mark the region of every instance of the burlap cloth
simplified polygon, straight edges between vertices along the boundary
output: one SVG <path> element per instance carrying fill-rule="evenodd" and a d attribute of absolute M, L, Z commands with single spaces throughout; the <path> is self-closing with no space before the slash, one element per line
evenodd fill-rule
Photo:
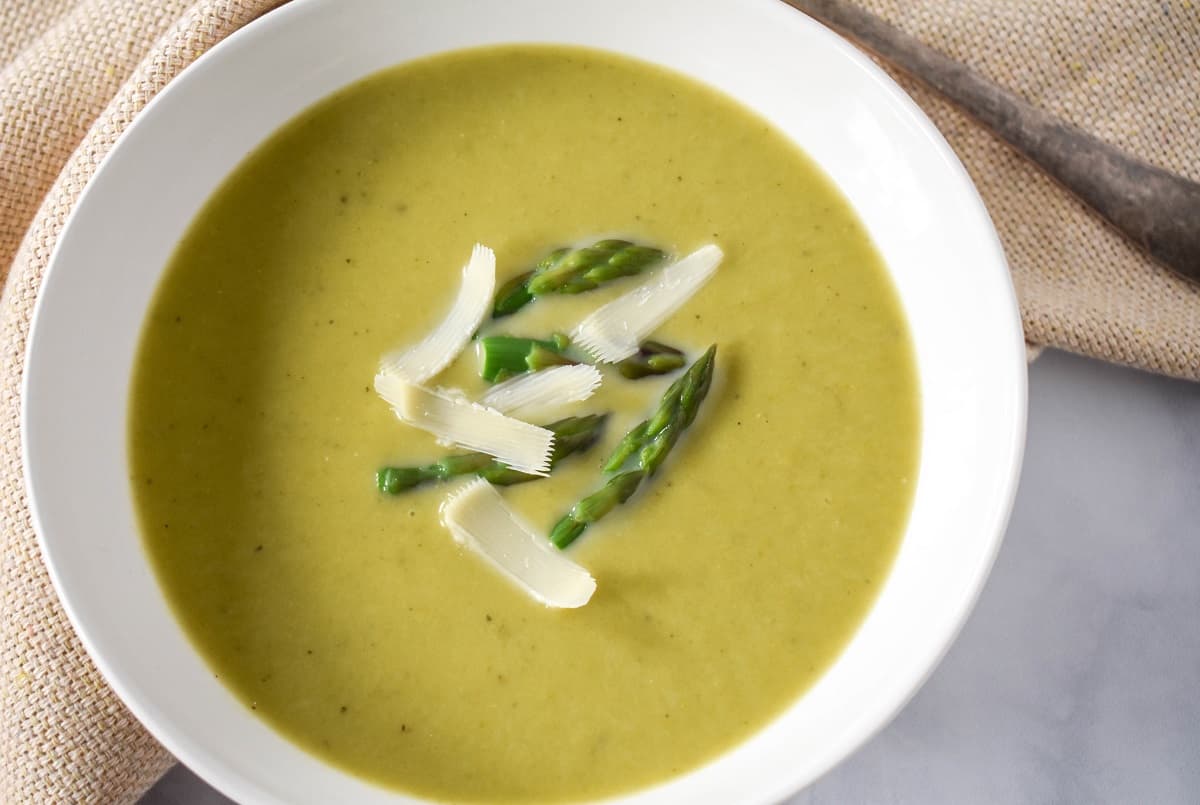
<path fill-rule="evenodd" d="M 121 803 L 134 801 L 173 762 L 106 688 L 65 619 L 39 557 L 25 502 L 20 459 L 19 392 L 29 319 L 49 255 L 75 199 L 115 140 L 154 94 L 205 50 L 279 0 L 0 0 L 0 266 L 9 268 L 0 309 L 0 426 L 3 520 L 3 610 L 0 614 L 0 672 L 3 682 L 0 746 L 0 802 Z M 1156 164 L 1200 180 L 1200 12 L 1191 0 L 946 0 L 859 0 L 864 5 L 1060 116 Z M 1005 243 L 1029 341 L 1181 377 L 1200 380 L 1200 290 L 1150 263 L 1045 177 L 940 100 L 901 76 L 900 81 L 945 133 L 978 184 Z"/>

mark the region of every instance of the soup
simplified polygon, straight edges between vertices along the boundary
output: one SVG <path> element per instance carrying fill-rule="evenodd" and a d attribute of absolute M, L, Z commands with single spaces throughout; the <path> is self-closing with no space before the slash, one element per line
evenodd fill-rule
<path fill-rule="evenodd" d="M 303 112 L 244 160 L 202 210 L 173 256 L 145 323 L 131 395 L 129 435 L 132 483 L 148 553 L 174 612 L 217 678 L 288 739 L 352 774 L 417 795 L 456 801 L 560 801 L 616 794 L 686 772 L 753 734 L 804 692 L 832 662 L 867 613 L 889 570 L 906 523 L 916 472 L 919 420 L 915 366 L 906 323 L 883 265 L 854 213 L 816 166 L 767 123 L 728 99 L 679 75 L 607 53 L 547 46 L 504 46 L 439 55 L 373 75 Z M 440 320 L 456 294 L 463 262 L 477 240 L 495 249 L 499 282 L 526 270 L 551 248 L 614 234 L 681 254 L 717 242 L 727 255 L 710 283 L 654 335 L 695 358 L 711 342 L 719 346 L 714 388 L 661 471 L 566 552 L 597 579 L 597 593 L 582 609 L 542 607 L 449 536 L 437 513 L 451 485 L 430 485 L 391 497 L 378 492 L 373 475 L 382 465 L 424 463 L 448 452 L 428 435 L 398 422 L 370 385 L 382 353 L 418 340 Z M 544 531 L 601 480 L 599 465 L 628 428 L 649 414 L 675 375 L 628 381 L 609 371 L 602 389 L 577 412 L 610 412 L 602 443 L 561 463 L 549 478 L 501 490 L 525 519 Z M 638 281 L 626 278 L 589 293 L 542 298 L 487 331 L 541 337 L 568 325 Z M 474 351 L 468 350 L 435 383 L 481 392 Z"/>

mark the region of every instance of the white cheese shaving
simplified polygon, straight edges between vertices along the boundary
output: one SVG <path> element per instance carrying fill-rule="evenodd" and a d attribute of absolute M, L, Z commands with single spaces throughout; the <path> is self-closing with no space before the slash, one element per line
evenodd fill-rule
<path fill-rule="evenodd" d="M 491 307 L 495 286 L 495 256 L 493 250 L 477 242 L 463 271 L 462 285 L 449 314 L 435 330 L 415 346 L 390 352 L 381 361 L 380 372 L 404 378 L 412 383 L 421 383 L 437 374 L 456 358 L 477 329 Z"/>
<path fill-rule="evenodd" d="M 543 417 L 550 411 L 560 406 L 585 400 L 593 394 L 602 382 L 602 374 L 593 366 L 580 364 L 553 367 L 529 374 L 523 374 L 495 385 L 480 399 L 480 403 L 503 413 L 527 420 Z"/>
<path fill-rule="evenodd" d="M 699 249 L 653 275 L 639 286 L 596 310 L 580 323 L 571 339 L 600 362 L 614 363 L 635 354 L 641 342 L 655 330 L 707 282 L 724 257 L 722 250 L 713 243 Z"/>
<path fill-rule="evenodd" d="M 450 494 L 441 507 L 442 520 L 456 541 L 477 553 L 538 601 L 550 607 L 575 608 L 588 603 L 597 585 L 587 570 L 573 562 L 541 536 L 537 534 L 512 511 L 490 483 L 480 478 L 469 482 Z"/>
<path fill-rule="evenodd" d="M 439 439 L 476 451 L 489 454 L 516 470 L 542 476 L 549 474 L 554 437 L 552 431 L 506 416 L 494 410 L 469 401 L 459 393 L 428 389 L 394 375 L 382 373 L 375 376 L 375 389 L 401 420 L 429 432 Z"/>

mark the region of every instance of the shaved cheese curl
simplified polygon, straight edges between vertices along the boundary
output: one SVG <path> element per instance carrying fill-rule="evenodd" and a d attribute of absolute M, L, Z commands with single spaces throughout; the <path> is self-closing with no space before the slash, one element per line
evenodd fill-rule
<path fill-rule="evenodd" d="M 425 338 L 414 346 L 393 351 L 383 357 L 380 367 L 381 373 L 397 376 L 418 384 L 437 375 L 458 356 L 476 331 L 490 309 L 495 286 L 495 254 L 488 246 L 476 243 L 462 273 L 462 285 L 447 317 Z"/>
<path fill-rule="evenodd" d="M 571 339 L 598 361 L 606 363 L 618 362 L 636 353 L 640 343 L 689 300 L 711 277 L 723 258 L 723 251 L 717 246 L 710 243 L 652 275 L 636 288 L 599 308 L 580 323 Z"/>
<path fill-rule="evenodd" d="M 511 510 L 494 487 L 484 479 L 476 479 L 461 486 L 448 496 L 441 508 L 442 520 L 456 541 L 480 556 L 537 601 L 554 608 L 577 608 L 587 603 L 596 589 L 596 582 L 587 570 L 575 563 L 533 530 Z"/>
<path fill-rule="evenodd" d="M 382 373 L 375 377 L 375 389 L 401 420 L 430 433 L 441 440 L 492 456 L 516 470 L 530 474 L 544 476 L 549 474 L 554 440 L 554 432 L 502 414 L 497 411 L 467 400 L 458 393 L 427 389 L 394 375 Z"/>
<path fill-rule="evenodd" d="M 534 373 L 521 375 L 495 385 L 480 399 L 480 403 L 506 414 L 528 420 L 544 415 L 549 411 L 566 405 L 583 401 L 591 397 L 602 382 L 602 375 L 595 367 L 581 364 L 548 368 Z"/>

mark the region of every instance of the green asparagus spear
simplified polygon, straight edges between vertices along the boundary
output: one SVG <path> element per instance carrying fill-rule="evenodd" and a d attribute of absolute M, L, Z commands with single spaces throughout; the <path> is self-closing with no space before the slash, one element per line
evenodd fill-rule
<path fill-rule="evenodd" d="M 376 480 L 379 490 L 389 494 L 397 494 L 429 482 L 443 480 L 460 475 L 475 474 L 497 485 L 510 485 L 535 480 L 540 477 L 515 470 L 483 453 L 467 453 L 447 456 L 430 465 L 413 467 L 387 467 L 377 471 Z M 599 414 L 567 418 L 545 426 L 556 434 L 551 460 L 551 470 L 560 461 L 577 452 L 584 452 L 595 443 L 602 433 L 608 414 Z"/>
<path fill-rule="evenodd" d="M 547 340 L 498 335 L 480 338 L 483 358 L 481 376 L 490 381 L 497 381 L 529 371 L 535 371 L 553 366 L 578 363 L 563 354 L 570 342 L 566 335 L 556 334 Z M 645 341 L 636 354 L 616 364 L 621 374 L 630 379 L 637 379 L 653 375 L 667 374 L 683 367 L 685 360 L 684 353 L 670 346 L 654 341 Z"/>
<path fill-rule="evenodd" d="M 501 318 L 515 313 L 531 301 L 534 297 L 528 292 L 527 283 L 535 271 L 531 270 L 511 279 L 501 286 L 495 296 L 492 319 Z"/>
<path fill-rule="evenodd" d="M 548 340 L 542 340 L 501 335 L 480 338 L 482 354 L 481 376 L 486 380 L 494 382 L 529 371 L 536 371 L 558 365 L 568 365 L 578 363 L 562 354 L 568 343 L 565 337 L 557 335 Z"/>
<path fill-rule="evenodd" d="M 604 465 L 604 472 L 615 472 L 623 466 L 627 459 L 636 453 L 642 454 L 651 444 L 657 445 L 647 454 L 639 459 L 639 463 L 650 459 L 650 466 L 641 465 L 652 475 L 681 431 L 690 425 L 710 387 L 715 361 L 716 345 L 713 345 L 681 376 L 669 386 L 653 415 L 628 432 Z"/>
<path fill-rule="evenodd" d="M 587 451 L 601 436 L 608 414 L 599 414 L 566 418 L 546 426 L 556 434 L 551 456 L 551 471 L 562 460 L 575 453 Z M 484 473 L 479 473 L 494 485 L 509 485 L 534 480 L 539 477 L 520 472 L 494 461 L 498 468 L 490 468 Z"/>
<path fill-rule="evenodd" d="M 613 477 L 598 491 L 578 502 L 555 526 L 550 535 L 550 541 L 560 549 L 567 547 L 585 531 L 588 526 L 601 518 L 618 505 L 625 502 L 636 490 L 645 474 L 640 470 L 633 470 Z"/>
<path fill-rule="evenodd" d="M 685 357 L 683 352 L 668 345 L 649 340 L 642 343 L 637 353 L 617 363 L 617 368 L 622 375 L 629 379 L 639 379 L 647 376 L 668 374 L 685 366 Z"/>
<path fill-rule="evenodd" d="M 594 289 L 603 283 L 620 277 L 634 275 L 663 260 L 666 255 L 660 250 L 617 239 L 605 239 L 581 249 L 560 248 L 550 252 L 533 270 L 506 282 L 496 294 L 493 311 L 493 319 L 511 315 L 532 301 L 533 297 L 553 293 L 579 293 Z"/>
<path fill-rule="evenodd" d="M 632 429 L 625 435 L 603 467 L 604 472 L 608 473 L 615 472 L 623 466 L 628 458 L 640 450 L 646 437 L 646 432 L 649 422 L 644 421 Z"/>
<path fill-rule="evenodd" d="M 577 503 L 552 529 L 549 539 L 560 549 L 567 547 L 595 522 L 631 497 L 644 479 L 650 477 L 661 465 L 684 429 L 693 422 L 700 406 L 709 391 L 715 362 L 716 345 L 713 345 L 676 381 L 667 389 L 654 415 L 631 430 L 624 438 L 605 466 L 606 473 L 619 469 L 634 452 L 638 454 L 638 468 L 611 477 L 601 489 Z"/>
<path fill-rule="evenodd" d="M 492 318 L 501 318 L 515 313 L 531 301 L 534 295 L 529 288 L 529 282 L 537 273 L 550 269 L 555 266 L 573 250 L 564 247 L 553 250 L 539 261 L 535 268 L 506 282 L 496 293 Z"/>
<path fill-rule="evenodd" d="M 599 241 L 591 246 L 566 252 L 548 265 L 538 268 L 527 284 L 528 291 L 535 296 L 551 293 L 578 293 L 594 289 L 604 282 L 621 277 L 633 275 L 662 260 L 665 255 L 661 250 L 634 244 L 623 240 L 608 239 Z"/>

